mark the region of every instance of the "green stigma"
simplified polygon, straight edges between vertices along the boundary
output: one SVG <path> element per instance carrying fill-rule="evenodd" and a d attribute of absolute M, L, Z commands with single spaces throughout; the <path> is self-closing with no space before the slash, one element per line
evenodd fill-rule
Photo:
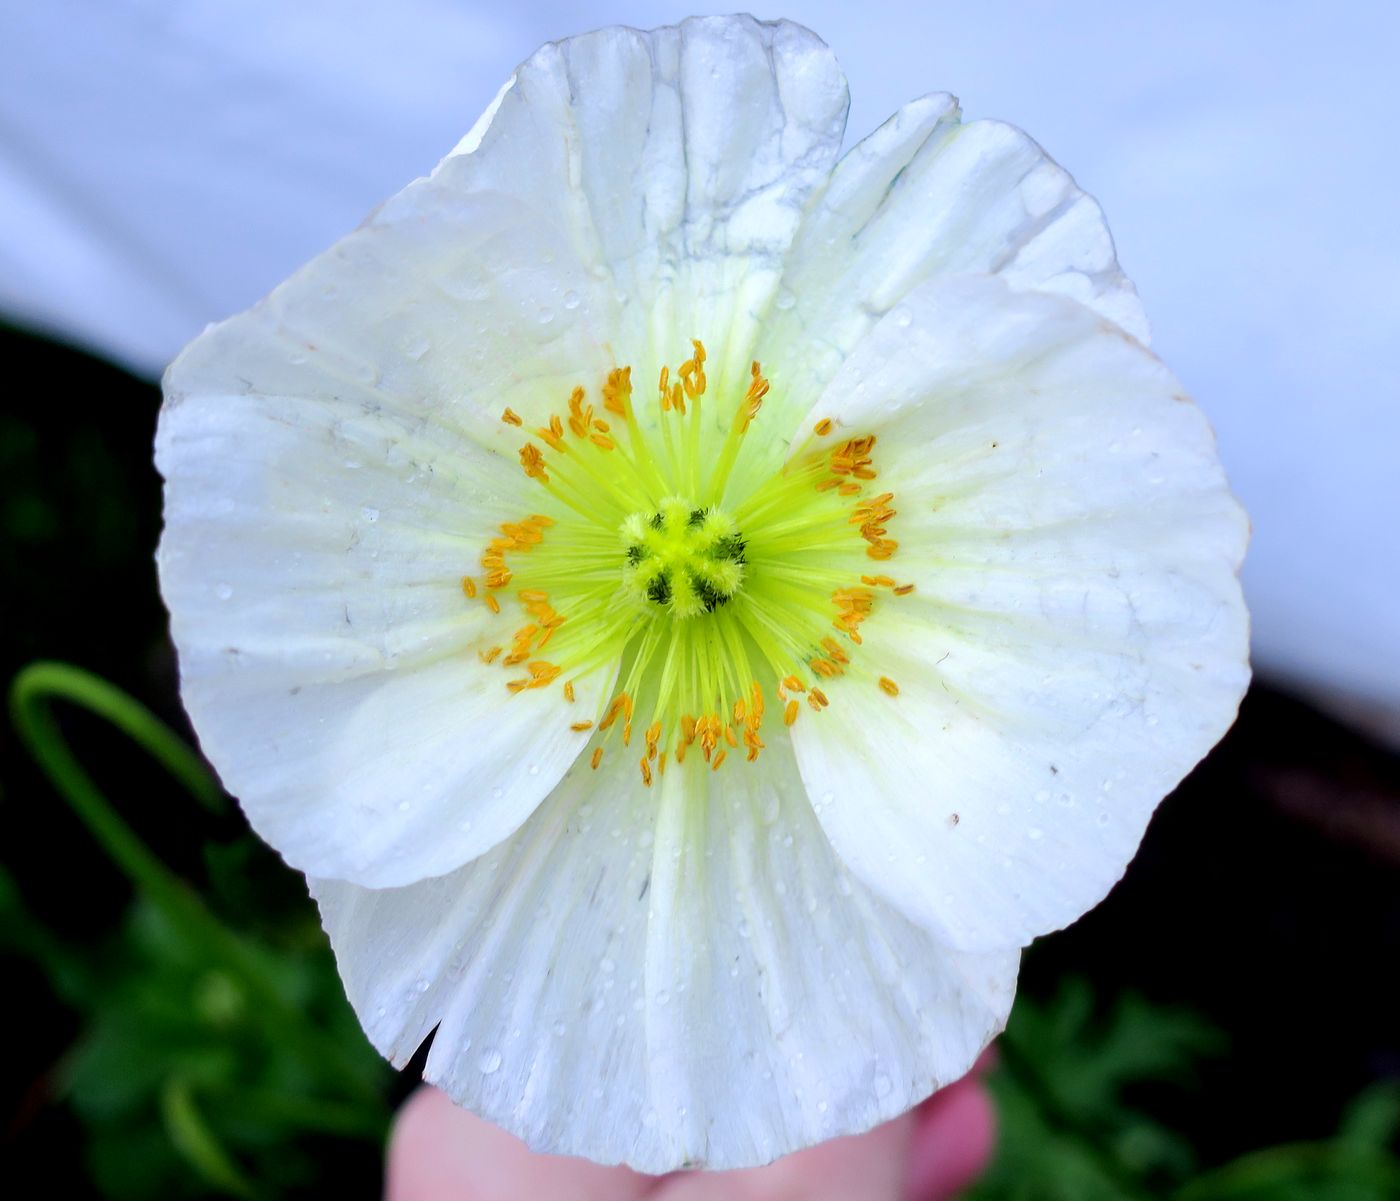
<path fill-rule="evenodd" d="M 715 507 L 696 507 L 682 497 L 671 497 L 661 501 L 657 511 L 632 513 L 620 527 L 626 555 L 621 575 L 627 594 L 663 609 L 679 620 L 707 614 L 729 601 L 739 591 L 744 577 L 747 547 L 732 518 Z"/>

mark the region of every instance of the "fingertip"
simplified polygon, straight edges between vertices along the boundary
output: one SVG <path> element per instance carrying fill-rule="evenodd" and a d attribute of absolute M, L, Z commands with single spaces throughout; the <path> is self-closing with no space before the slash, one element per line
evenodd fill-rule
<path fill-rule="evenodd" d="M 996 1132 L 996 1112 L 989 1093 L 979 1079 L 970 1075 L 932 1096 L 915 1110 L 915 1127 L 911 1141 L 906 1193 L 907 1201 L 941 1201 L 952 1196 L 978 1178 L 986 1168 L 994 1149 Z"/>
<path fill-rule="evenodd" d="M 608 1167 L 573 1158 L 533 1153 L 518 1139 L 454 1104 L 443 1092 L 426 1085 L 415 1092 L 398 1112 L 390 1136 L 386 1160 L 385 1201 L 512 1201 L 534 1197 L 567 1197 L 574 1201 L 624 1201 L 642 1196 L 650 1188 L 650 1180 L 622 1167 Z"/>

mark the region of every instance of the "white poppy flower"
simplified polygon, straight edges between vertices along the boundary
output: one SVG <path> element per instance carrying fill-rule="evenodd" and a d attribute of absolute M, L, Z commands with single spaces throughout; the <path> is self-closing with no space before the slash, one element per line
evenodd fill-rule
<path fill-rule="evenodd" d="M 964 1073 L 1009 1013 L 1020 948 L 1096 904 L 1126 867 L 1155 805 L 1228 727 L 1246 683 L 1246 617 L 1235 577 L 1247 534 L 1203 417 L 1144 343 L 1147 327 L 1095 203 L 1023 133 L 994 121 L 964 124 L 948 95 L 914 101 L 838 163 L 846 85 L 825 45 L 797 25 L 715 17 L 646 33 L 616 28 L 547 46 L 521 67 L 456 151 L 253 309 L 205 332 L 169 369 L 157 450 L 168 506 L 160 563 L 191 714 L 207 753 L 259 832 L 310 878 L 351 999 L 373 1044 L 401 1065 L 435 1028 L 426 1078 L 536 1147 L 644 1168 L 748 1165 L 885 1120 Z"/>

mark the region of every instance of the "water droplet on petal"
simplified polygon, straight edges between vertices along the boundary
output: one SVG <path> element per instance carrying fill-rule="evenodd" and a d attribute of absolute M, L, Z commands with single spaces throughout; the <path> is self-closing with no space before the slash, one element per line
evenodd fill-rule
<path fill-rule="evenodd" d="M 482 1051 L 478 1061 L 478 1067 L 483 1074 L 491 1074 L 497 1071 L 501 1066 L 504 1058 L 497 1049 L 489 1048 Z"/>
<path fill-rule="evenodd" d="M 565 292 L 563 298 L 563 307 L 567 310 L 572 310 L 577 308 L 580 303 L 580 297 L 578 293 L 572 289 Z"/>
<path fill-rule="evenodd" d="M 227 583 L 221 582 L 216 586 L 215 591 L 217 597 L 221 600 L 227 600 L 232 597 L 234 591 L 231 585 Z"/>

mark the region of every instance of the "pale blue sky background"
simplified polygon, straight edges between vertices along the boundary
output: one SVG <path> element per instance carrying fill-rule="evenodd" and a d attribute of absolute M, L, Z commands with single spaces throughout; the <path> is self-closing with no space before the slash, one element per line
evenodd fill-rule
<path fill-rule="evenodd" d="M 1400 3 L 838 3 L 799 0 L 757 13 L 803 20 L 831 43 L 852 82 L 851 138 L 865 134 L 906 99 L 934 89 L 958 93 L 969 117 L 995 116 L 1023 126 L 1100 199 L 1154 324 L 1156 345 L 1215 421 L 1227 467 L 1257 527 L 1246 575 L 1260 664 L 1280 675 L 1400 706 L 1400 299 Z M 204 324 L 248 305 L 453 146 L 518 62 L 542 41 L 614 22 L 649 25 L 720 7 L 667 3 L 348 2 L 0 0 L 0 308 L 10 319 L 59 333 L 152 375 Z"/>

